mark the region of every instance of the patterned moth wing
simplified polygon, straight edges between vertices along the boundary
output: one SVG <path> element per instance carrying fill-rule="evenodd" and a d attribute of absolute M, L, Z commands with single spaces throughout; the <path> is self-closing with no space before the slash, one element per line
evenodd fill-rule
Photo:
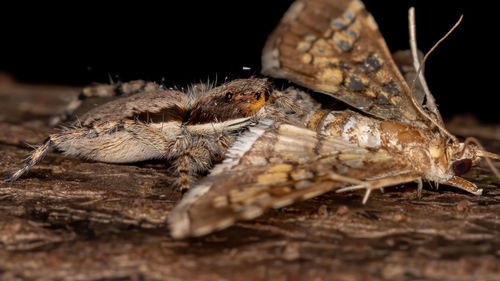
<path fill-rule="evenodd" d="M 266 209 L 283 207 L 298 201 L 314 197 L 354 182 L 349 182 L 349 179 L 367 179 L 376 177 L 395 176 L 407 173 L 411 169 L 406 162 L 396 158 L 385 150 L 375 151 L 360 147 L 338 137 L 329 137 L 305 128 L 265 120 L 242 135 L 231 148 L 224 162 L 214 167 L 210 174 L 188 193 L 174 209 L 169 218 L 171 233 L 174 238 L 182 238 L 190 236 L 200 236 L 229 227 L 239 220 L 249 220 L 261 215 Z"/>
<path fill-rule="evenodd" d="M 359 0 L 300 0 L 293 3 L 267 41 L 263 51 L 262 62 L 264 74 L 279 78 L 284 78 L 311 89 L 334 97 L 369 114 L 374 115 L 383 119 L 415 124 L 415 122 L 423 120 L 411 101 L 411 90 L 395 64 L 375 21 Z"/>

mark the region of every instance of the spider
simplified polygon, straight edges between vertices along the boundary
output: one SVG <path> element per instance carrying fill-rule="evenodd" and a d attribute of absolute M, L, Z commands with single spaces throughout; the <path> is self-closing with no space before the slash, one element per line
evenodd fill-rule
<path fill-rule="evenodd" d="M 84 99 L 91 97 L 106 97 L 119 96 L 118 98 L 92 109 L 80 117 L 68 127 L 64 127 L 54 134 L 50 134 L 44 142 L 30 153 L 23 166 L 13 173 L 5 182 L 13 182 L 42 160 L 48 151 L 53 147 L 67 155 L 98 161 L 112 163 L 127 163 L 155 159 L 165 159 L 172 163 L 174 185 L 183 192 L 187 191 L 199 175 L 207 172 L 214 164 L 222 160 L 228 148 L 241 131 L 266 118 L 281 120 L 305 114 L 298 114 L 299 109 L 291 98 L 272 88 L 268 79 L 250 78 L 233 80 L 216 87 L 206 84 L 197 84 L 190 87 L 184 92 L 172 89 L 165 89 L 156 83 L 139 80 L 121 84 L 109 85 L 97 85 L 84 88 L 78 98 L 69 104 L 64 114 L 53 119 L 51 123 L 56 123 L 72 115 Z"/>

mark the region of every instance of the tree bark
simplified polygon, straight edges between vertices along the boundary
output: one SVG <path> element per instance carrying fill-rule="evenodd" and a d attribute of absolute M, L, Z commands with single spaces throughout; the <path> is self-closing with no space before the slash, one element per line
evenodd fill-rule
<path fill-rule="evenodd" d="M 169 187 L 168 165 L 160 161 L 122 165 L 99 163 L 66 157 L 57 153 L 49 153 L 45 159 L 13 184 L 0 183 L 0 279 L 5 280 L 416 280 L 500 280 L 500 197 L 499 182 L 484 166 L 475 169 L 466 176 L 485 190 L 484 196 L 474 196 L 442 185 L 438 191 L 427 186 L 421 199 L 416 199 L 416 186 L 408 185 L 374 193 L 366 205 L 361 204 L 363 192 L 341 194 L 331 193 L 278 210 L 271 210 L 256 220 L 239 223 L 227 230 L 196 239 L 172 240 L 165 220 L 182 195 Z M 78 94 L 79 88 L 20 84 L 0 78 L 0 171 L 3 176 L 16 167 L 30 149 L 25 143 L 38 144 L 50 133 L 45 124 L 49 115 L 60 112 L 71 96 Z M 500 125 L 475 123 L 470 117 L 459 117 L 448 124 L 452 132 L 476 136 L 482 139 L 487 150 L 500 152 Z"/>

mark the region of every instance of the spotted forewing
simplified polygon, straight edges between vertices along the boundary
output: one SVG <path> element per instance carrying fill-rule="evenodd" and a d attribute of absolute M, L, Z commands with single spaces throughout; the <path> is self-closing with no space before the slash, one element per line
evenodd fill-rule
<path fill-rule="evenodd" d="M 267 40 L 262 57 L 263 73 L 278 78 L 284 78 L 303 86 L 332 96 L 369 114 L 385 119 L 408 123 L 421 119 L 410 100 L 411 93 L 408 85 L 399 71 L 373 18 L 366 10 L 359 0 L 309 0 L 307 1 L 296 1 L 286 13 L 277 27 Z"/>

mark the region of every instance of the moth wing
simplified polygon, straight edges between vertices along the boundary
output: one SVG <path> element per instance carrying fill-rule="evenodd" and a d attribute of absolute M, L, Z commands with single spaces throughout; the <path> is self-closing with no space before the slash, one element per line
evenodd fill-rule
<path fill-rule="evenodd" d="M 435 103 L 435 99 L 430 91 L 426 93 L 425 89 L 428 85 L 423 85 L 420 79 L 416 79 L 417 75 L 415 68 L 413 64 L 413 58 L 411 50 L 400 50 L 393 53 L 392 57 L 406 81 L 408 85 L 412 85 L 413 81 L 415 81 L 414 87 L 412 91 L 413 95 L 418 103 L 433 112 L 436 118 L 437 122 L 444 126 L 444 123 Z M 425 55 L 419 50 L 416 52 L 418 53 L 419 61 L 422 61 Z M 424 71 L 422 68 L 422 75 Z M 425 78 L 424 79 L 424 83 L 426 83 Z"/>
<path fill-rule="evenodd" d="M 356 179 L 367 179 L 380 177 L 409 170 L 405 164 L 384 151 L 374 152 L 349 143 L 339 138 L 327 137 L 310 130 L 286 124 L 271 124 L 271 122 L 262 122 L 239 138 L 229 151 L 228 156 L 224 162 L 215 166 L 211 173 L 189 192 L 173 210 L 169 218 L 172 236 L 176 238 L 205 235 L 211 232 L 229 227 L 237 221 L 252 219 L 262 214 L 266 209 L 283 207 L 298 201 L 314 197 L 346 185 L 346 182 L 332 179 L 332 175 Z"/>
<path fill-rule="evenodd" d="M 418 120 L 423 120 L 410 100 L 411 94 L 408 85 L 396 66 L 374 19 L 366 10 L 359 0 L 298 0 L 291 6 L 265 44 L 262 57 L 263 74 L 286 79 L 305 87 L 334 97 L 369 114 L 385 119 L 408 123 L 413 123 Z"/>

